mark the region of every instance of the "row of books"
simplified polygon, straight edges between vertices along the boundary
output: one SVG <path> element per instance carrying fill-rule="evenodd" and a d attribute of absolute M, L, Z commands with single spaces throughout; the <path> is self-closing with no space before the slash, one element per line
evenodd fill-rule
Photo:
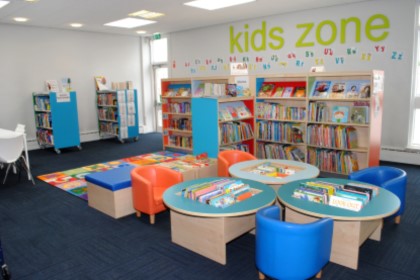
<path fill-rule="evenodd" d="M 103 120 L 116 121 L 118 120 L 118 113 L 116 108 L 114 107 L 109 107 L 105 108 L 98 108 L 98 116 L 99 120 Z"/>
<path fill-rule="evenodd" d="M 164 92 L 162 94 L 163 97 L 191 97 L 191 87 L 181 86 L 180 87 L 176 87 L 174 88 L 170 87 Z"/>
<path fill-rule="evenodd" d="M 304 139 L 303 134 L 302 125 L 298 123 L 286 123 L 274 121 L 257 120 L 257 130 L 256 128 L 257 136 L 257 140 L 261 140 L 281 142 L 298 143 L 303 143 Z"/>
<path fill-rule="evenodd" d="M 337 173 L 342 174 L 348 174 L 355 171 L 359 170 L 359 166 L 357 156 L 357 154 L 352 152 L 346 151 L 341 151 L 324 149 L 320 149 L 308 148 L 307 153 L 307 163 L 317 166 L 320 170 L 324 171 Z"/>
<path fill-rule="evenodd" d="M 192 148 L 192 137 L 190 136 L 171 135 L 170 135 L 169 138 L 169 143 L 172 147 L 173 146 L 184 148 Z"/>
<path fill-rule="evenodd" d="M 322 125 L 308 125 L 307 132 L 307 144 L 312 145 L 323 147 L 330 147 L 344 149 L 352 149 L 358 147 L 358 142 L 357 131 L 354 127 L 350 126 Z"/>
<path fill-rule="evenodd" d="M 303 162 L 305 162 L 305 154 L 299 147 L 292 145 L 285 145 L 273 143 L 257 142 L 257 158 L 268 159 L 280 159 L 293 160 Z"/>
<path fill-rule="evenodd" d="M 116 123 L 104 122 L 100 122 L 99 125 L 99 130 L 100 134 L 117 135 L 119 135 L 119 125 Z"/>
<path fill-rule="evenodd" d="M 304 107 L 286 106 L 282 104 L 276 103 L 258 102 L 256 106 L 256 112 L 257 118 L 271 119 L 280 120 L 288 120 L 303 121 L 306 116 L 306 108 Z"/>
<path fill-rule="evenodd" d="M 310 121 L 323 122 L 351 123 L 360 124 L 365 124 L 369 123 L 369 106 L 364 105 L 344 106 L 332 106 L 330 115 L 330 109 L 325 102 L 310 102 L 309 107 L 309 117 Z"/>
<path fill-rule="evenodd" d="M 247 171 L 251 173 L 260 175 L 265 176 L 273 177 L 282 178 L 286 177 L 290 175 L 295 174 L 296 170 L 292 168 L 290 168 L 286 166 L 276 166 L 270 162 L 265 162 Z"/>
<path fill-rule="evenodd" d="M 225 145 L 220 147 L 219 151 L 232 150 L 238 150 L 246 152 L 250 152 L 249 146 L 248 144 L 238 143 L 240 144 Z"/>
<path fill-rule="evenodd" d="M 36 114 L 35 115 L 35 119 L 36 125 L 37 127 L 48 128 L 52 128 L 52 122 L 51 113 L 38 113 Z"/>
<path fill-rule="evenodd" d="M 115 93 L 102 93 L 97 95 L 97 104 L 101 106 L 116 106 L 117 102 L 117 98 Z"/>
<path fill-rule="evenodd" d="M 192 123 L 191 119 L 187 118 L 182 118 L 176 119 L 178 118 L 172 118 L 174 119 L 170 119 L 169 126 L 170 129 L 184 130 L 191 131 L 192 129 Z"/>
<path fill-rule="evenodd" d="M 277 97 L 281 97 L 285 98 L 292 97 L 305 97 L 306 95 L 306 88 L 302 86 L 297 86 L 285 85 L 281 83 L 271 82 L 263 82 L 257 94 L 257 97 L 261 98 L 272 97 L 270 98 Z"/>
<path fill-rule="evenodd" d="M 235 120 L 239 119 L 252 117 L 252 113 L 242 101 L 237 102 L 221 103 L 219 106 L 219 120 L 222 121 L 226 121 Z"/>
<path fill-rule="evenodd" d="M 214 206 L 220 208 L 224 208 L 253 196 L 253 192 L 248 184 L 244 183 L 240 180 L 228 179 L 219 179 L 212 181 L 193 185 L 183 189 L 181 193 L 183 197 L 191 199 L 196 201 Z"/>
<path fill-rule="evenodd" d="M 42 145 L 54 145 L 54 140 L 53 136 L 52 131 L 48 130 L 38 129 L 36 132 L 37 142 L 41 144 Z"/>
<path fill-rule="evenodd" d="M 326 204 L 331 206 L 338 207 L 354 211 L 359 211 L 372 199 L 379 194 L 379 187 L 360 183 L 349 182 L 345 184 L 340 184 L 323 181 L 310 181 L 308 182 L 300 183 L 298 187 L 294 191 L 292 196 L 296 198 L 306 200 L 317 203 Z"/>
<path fill-rule="evenodd" d="M 180 113 L 184 114 L 191 113 L 191 103 L 189 102 L 174 102 L 168 104 L 168 111 L 171 113 Z"/>
<path fill-rule="evenodd" d="M 369 80 L 344 80 L 346 81 L 338 80 L 319 80 L 315 82 L 311 91 L 310 97 L 321 98 L 369 98 L 371 90 L 371 84 Z"/>
<path fill-rule="evenodd" d="M 34 99 L 34 106 L 35 110 L 40 111 L 48 111 L 52 108 L 50 106 L 50 101 L 49 96 L 45 96 L 46 95 L 42 96 L 35 96 Z"/>
<path fill-rule="evenodd" d="M 242 141 L 253 138 L 253 132 L 251 124 L 244 122 L 239 122 L 241 121 L 237 122 L 232 122 L 222 123 L 220 127 L 220 132 L 221 136 L 220 138 L 221 144 L 228 144 Z"/>

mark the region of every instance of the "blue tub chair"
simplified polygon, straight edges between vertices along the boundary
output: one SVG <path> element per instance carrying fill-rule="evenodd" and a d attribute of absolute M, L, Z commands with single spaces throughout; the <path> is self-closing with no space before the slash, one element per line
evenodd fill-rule
<path fill-rule="evenodd" d="M 256 214 L 256 265 L 259 272 L 259 278 L 264 280 L 265 276 L 277 279 L 307 279 L 316 275 L 320 279 L 322 268 L 329 262 L 331 252 L 333 229 L 333 220 L 330 218 L 324 218 L 308 224 L 298 224 L 281 221 L 281 213 L 278 206 L 270 206 L 260 209 Z"/>
<path fill-rule="evenodd" d="M 348 177 L 350 180 L 354 180 L 369 183 L 380 187 L 386 189 L 394 194 L 399 197 L 401 204 L 400 209 L 396 213 L 388 218 L 394 218 L 395 224 L 400 224 L 401 216 L 404 212 L 405 208 L 406 184 L 407 184 L 407 175 L 405 171 L 401 169 L 393 167 L 387 166 L 377 166 L 373 167 L 369 167 L 349 174 Z"/>

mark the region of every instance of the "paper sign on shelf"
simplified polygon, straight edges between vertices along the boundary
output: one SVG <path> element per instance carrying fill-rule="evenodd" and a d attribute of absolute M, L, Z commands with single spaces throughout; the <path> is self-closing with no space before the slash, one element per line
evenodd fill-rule
<path fill-rule="evenodd" d="M 57 102 L 70 102 L 70 93 L 68 92 L 57 92 L 56 94 L 57 98 Z"/>

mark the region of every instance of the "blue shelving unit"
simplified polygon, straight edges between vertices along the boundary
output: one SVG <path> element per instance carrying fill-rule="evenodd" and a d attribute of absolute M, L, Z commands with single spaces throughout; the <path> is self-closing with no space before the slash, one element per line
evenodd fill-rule
<path fill-rule="evenodd" d="M 133 139 L 137 141 L 139 137 L 138 107 L 137 104 L 137 90 L 131 89 L 132 90 L 102 91 L 97 91 L 97 105 L 98 119 L 99 133 L 101 138 L 108 138 L 117 137 L 122 144 L 128 139 Z"/>
<path fill-rule="evenodd" d="M 33 99 L 37 139 L 39 146 L 43 148 L 53 147 L 56 152 L 60 154 L 62 148 L 75 147 L 81 149 L 78 116 L 76 92 L 72 91 L 73 92 L 62 92 L 58 93 L 54 92 L 44 93 L 33 93 Z"/>

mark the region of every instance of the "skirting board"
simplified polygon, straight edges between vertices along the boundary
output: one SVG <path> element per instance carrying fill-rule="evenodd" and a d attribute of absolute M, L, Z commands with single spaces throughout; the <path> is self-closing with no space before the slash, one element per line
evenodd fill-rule
<path fill-rule="evenodd" d="M 403 163 L 416 165 L 420 165 L 420 150 L 418 154 L 417 152 L 406 151 L 395 149 L 383 148 L 382 147 L 380 156 L 380 160 L 385 161 Z"/>

